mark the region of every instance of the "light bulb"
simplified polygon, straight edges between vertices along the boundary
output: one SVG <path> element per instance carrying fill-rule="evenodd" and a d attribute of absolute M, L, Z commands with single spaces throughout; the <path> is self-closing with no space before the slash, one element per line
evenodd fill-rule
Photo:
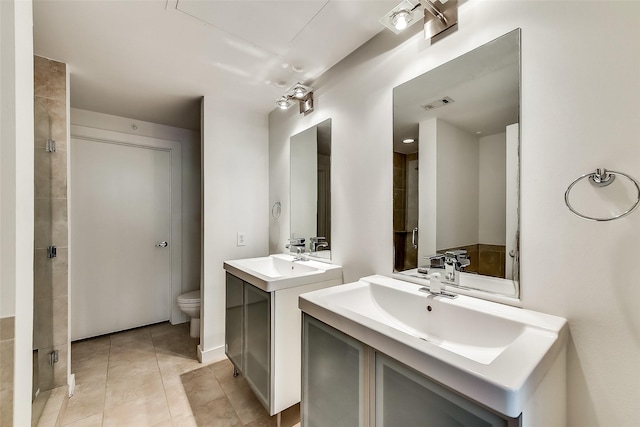
<path fill-rule="evenodd" d="M 306 93 L 306 91 L 303 87 L 299 86 L 298 86 L 293 89 L 293 95 L 297 98 L 303 98 Z"/>
<path fill-rule="evenodd" d="M 279 108 L 284 110 L 289 108 L 290 104 L 289 100 L 287 99 L 283 96 L 277 101 L 277 105 Z"/>
<path fill-rule="evenodd" d="M 407 28 L 410 21 L 411 21 L 411 17 L 410 13 L 406 10 L 402 9 L 394 13 L 391 18 L 391 22 L 396 30 L 401 31 Z"/>

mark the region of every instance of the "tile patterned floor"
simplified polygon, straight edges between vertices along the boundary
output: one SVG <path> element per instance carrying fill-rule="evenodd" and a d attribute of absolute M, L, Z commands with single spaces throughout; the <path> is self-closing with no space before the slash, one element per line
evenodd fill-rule
<path fill-rule="evenodd" d="M 211 427 L 244 426 L 254 427 L 276 426 L 276 417 L 271 417 L 254 395 L 242 376 L 234 378 L 232 364 L 227 360 L 209 365 L 202 365 L 197 361 L 196 352 L 197 340 L 190 338 L 188 323 L 172 326 L 168 322 L 78 342 L 72 344 L 72 371 L 76 376 L 76 390 L 74 396 L 70 398 L 59 421 L 60 425 L 67 427 Z M 299 427 L 299 406 L 297 405 L 282 413 L 282 427 Z"/>

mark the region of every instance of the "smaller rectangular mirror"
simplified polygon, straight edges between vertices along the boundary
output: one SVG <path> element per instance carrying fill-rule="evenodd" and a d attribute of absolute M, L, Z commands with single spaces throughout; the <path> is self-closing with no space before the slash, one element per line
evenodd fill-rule
<path fill-rule="evenodd" d="M 290 201 L 291 205 L 290 224 L 290 239 L 304 239 L 304 250 L 311 256 L 327 260 L 331 260 L 331 130 L 331 119 L 327 119 L 319 124 L 291 137 L 290 142 Z"/>

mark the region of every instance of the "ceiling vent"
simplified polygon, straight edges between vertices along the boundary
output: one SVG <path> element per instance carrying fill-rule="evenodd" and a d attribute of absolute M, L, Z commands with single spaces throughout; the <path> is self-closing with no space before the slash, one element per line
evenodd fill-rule
<path fill-rule="evenodd" d="M 442 107 L 451 103 L 456 102 L 450 97 L 446 96 L 438 99 L 421 106 L 427 111 Z"/>

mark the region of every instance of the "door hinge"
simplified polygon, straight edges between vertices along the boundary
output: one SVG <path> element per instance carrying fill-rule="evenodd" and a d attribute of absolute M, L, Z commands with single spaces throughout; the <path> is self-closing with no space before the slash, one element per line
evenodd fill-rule
<path fill-rule="evenodd" d="M 57 247 L 55 246 L 50 246 L 48 247 L 47 248 L 47 257 L 51 259 L 57 257 Z"/>
<path fill-rule="evenodd" d="M 56 143 L 54 139 L 48 138 L 46 142 L 46 151 L 49 152 L 56 152 Z"/>
<path fill-rule="evenodd" d="M 52 366 L 59 361 L 58 354 L 58 350 L 54 350 L 48 354 L 49 358 L 49 365 Z"/>

